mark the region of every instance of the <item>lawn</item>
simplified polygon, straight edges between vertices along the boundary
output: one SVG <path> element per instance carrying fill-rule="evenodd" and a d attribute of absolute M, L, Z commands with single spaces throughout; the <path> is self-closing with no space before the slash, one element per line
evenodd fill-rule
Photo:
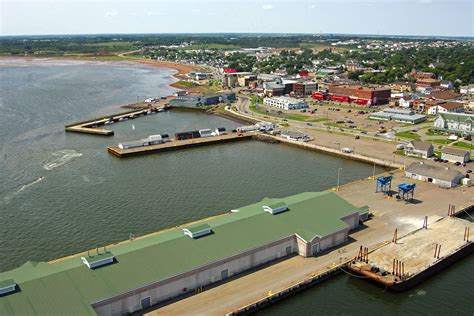
<path fill-rule="evenodd" d="M 174 84 L 174 85 L 184 87 L 196 87 L 197 85 L 196 83 L 187 81 L 181 81 L 183 80 L 179 81 L 175 83 Z"/>
<path fill-rule="evenodd" d="M 404 132 L 399 132 L 394 135 L 398 137 L 405 138 L 414 140 L 418 140 L 422 137 L 418 134 L 410 131 L 402 131 Z"/>
<path fill-rule="evenodd" d="M 429 142 L 442 145 L 446 145 L 452 143 L 453 141 L 454 140 L 442 139 L 428 139 L 425 141 Z"/>
<path fill-rule="evenodd" d="M 461 141 L 459 141 L 454 144 L 453 145 L 453 146 L 466 149 L 474 149 L 474 144 L 472 143 L 465 142 Z"/>
<path fill-rule="evenodd" d="M 446 134 L 445 132 L 441 132 L 433 130 L 429 130 L 424 133 L 428 136 L 445 136 Z"/>
<path fill-rule="evenodd" d="M 193 45 L 187 46 L 179 49 L 184 50 L 196 50 L 201 49 L 220 50 L 229 50 L 240 49 L 240 47 L 235 45 L 214 44 L 213 44 L 197 44 Z"/>

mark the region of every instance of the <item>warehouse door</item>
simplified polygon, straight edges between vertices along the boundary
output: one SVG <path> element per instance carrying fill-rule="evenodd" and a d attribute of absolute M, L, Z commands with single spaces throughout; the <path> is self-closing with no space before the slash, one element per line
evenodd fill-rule
<path fill-rule="evenodd" d="M 228 278 L 228 269 L 224 269 L 226 270 L 222 270 L 221 273 L 221 279 L 225 279 Z"/>
<path fill-rule="evenodd" d="M 319 253 L 320 249 L 320 245 L 321 244 L 317 243 L 313 245 L 312 248 L 312 254 L 315 255 Z"/>
<path fill-rule="evenodd" d="M 151 298 L 149 297 L 142 299 L 141 302 L 142 309 L 147 309 L 151 307 Z"/>
<path fill-rule="evenodd" d="M 286 248 L 286 255 L 290 255 L 292 252 L 292 248 L 293 247 L 289 246 L 287 247 Z"/>

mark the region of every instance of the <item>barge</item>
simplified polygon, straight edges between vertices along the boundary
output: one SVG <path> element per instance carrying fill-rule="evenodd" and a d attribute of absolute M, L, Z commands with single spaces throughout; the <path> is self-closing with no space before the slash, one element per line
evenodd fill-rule
<path fill-rule="evenodd" d="M 470 232 L 474 227 L 474 223 L 450 216 L 442 218 L 434 218 L 428 224 L 428 218 L 423 219 L 423 227 L 397 240 L 396 231 L 392 242 L 369 253 L 365 248 L 361 248 L 358 255 L 347 267 L 352 273 L 364 277 L 383 288 L 395 291 L 404 291 L 417 285 L 461 258 L 473 253 L 474 249 L 474 244 L 470 238 Z"/>

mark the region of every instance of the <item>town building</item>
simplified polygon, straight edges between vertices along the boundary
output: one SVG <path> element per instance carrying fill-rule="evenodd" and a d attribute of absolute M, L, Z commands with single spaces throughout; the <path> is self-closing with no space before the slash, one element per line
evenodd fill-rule
<path fill-rule="evenodd" d="M 319 85 L 315 82 L 307 81 L 305 82 L 298 82 L 294 83 L 293 91 L 295 95 L 302 96 L 307 96 L 312 94 L 312 92 L 317 91 Z"/>
<path fill-rule="evenodd" d="M 410 156 L 412 156 L 422 158 L 429 158 L 433 156 L 434 154 L 434 146 L 430 143 L 425 142 L 418 140 L 413 140 L 404 146 L 404 151 L 405 155 Z"/>
<path fill-rule="evenodd" d="M 284 94 L 285 86 L 280 82 L 266 82 L 262 84 L 263 85 L 257 87 L 256 90 L 257 94 L 265 95 L 270 97 L 273 96 L 281 96 Z"/>
<path fill-rule="evenodd" d="M 466 150 L 463 150 L 450 147 L 445 147 L 440 151 L 442 152 L 441 159 L 454 163 L 458 162 L 462 164 L 470 161 L 470 152 Z"/>
<path fill-rule="evenodd" d="M 461 96 L 460 95 L 451 90 L 448 90 L 444 91 L 437 91 L 430 93 L 428 97 L 432 100 L 440 100 L 444 101 L 455 100 L 459 98 Z"/>
<path fill-rule="evenodd" d="M 272 98 L 268 97 L 264 99 L 264 105 L 270 106 L 286 110 L 292 110 L 297 109 L 308 108 L 308 103 L 294 98 L 286 97 L 274 97 Z"/>
<path fill-rule="evenodd" d="M 357 85 L 341 85 L 336 84 L 328 86 L 328 92 L 325 98 L 327 100 L 362 105 L 373 106 L 387 104 L 390 102 L 391 92 L 390 88 L 378 87 L 369 87 Z"/>
<path fill-rule="evenodd" d="M 441 81 L 440 80 L 429 78 L 425 78 L 427 79 L 420 79 L 416 81 L 417 88 L 418 87 L 432 87 L 430 88 L 439 87 L 441 83 Z"/>
<path fill-rule="evenodd" d="M 387 121 L 395 121 L 403 123 L 416 124 L 423 122 L 427 119 L 427 115 L 417 114 L 411 110 L 400 109 L 394 108 L 387 108 L 382 111 L 370 114 L 368 118 Z"/>
<path fill-rule="evenodd" d="M 221 80 L 224 87 L 228 88 L 239 87 L 237 86 L 243 87 L 248 86 L 249 82 L 257 79 L 256 78 L 256 77 L 253 73 L 249 72 L 239 72 L 227 70 L 223 70 L 225 71 L 221 74 Z"/>
<path fill-rule="evenodd" d="M 406 177 L 435 184 L 443 188 L 452 188 L 458 186 L 464 177 L 464 175 L 458 171 L 450 169 L 446 167 L 440 167 L 427 164 L 420 162 L 414 162 L 408 166 L 405 172 Z"/>
<path fill-rule="evenodd" d="M 177 96 L 174 100 L 170 100 L 169 104 L 173 106 L 189 106 L 193 107 L 198 106 L 205 106 L 212 105 L 220 103 L 230 103 L 236 100 L 236 94 L 232 92 L 228 93 L 213 94 L 203 95 L 185 95 Z"/>
<path fill-rule="evenodd" d="M 398 106 L 404 108 L 412 108 L 413 106 L 414 101 L 411 97 L 407 96 L 402 96 L 398 101 Z"/>
<path fill-rule="evenodd" d="M 468 135 L 474 136 L 474 114 L 454 113 L 439 113 L 434 122 L 434 129 L 445 132 L 449 133 L 463 136 Z"/>
<path fill-rule="evenodd" d="M 123 315 L 141 311 L 159 303 L 192 293 L 197 289 L 226 279 L 295 254 L 305 257 L 317 256 L 322 252 L 347 242 L 349 231 L 359 228 L 359 223 L 368 218 L 368 207 L 358 208 L 332 192 L 309 192 L 283 198 L 266 198 L 257 203 L 235 209 L 226 214 L 189 225 L 185 225 L 85 253 L 71 256 L 51 262 L 28 262 L 18 268 L 0 273 L 0 281 L 7 292 L 0 299 L 0 315 Z M 102 262 L 90 268 L 84 261 L 89 263 Z"/>
<path fill-rule="evenodd" d="M 460 88 L 460 93 L 464 95 L 469 95 L 474 94 L 474 84 L 468 84 L 470 85 L 462 86 Z"/>
<path fill-rule="evenodd" d="M 442 102 L 444 103 L 439 103 L 436 105 L 429 107 L 428 112 L 429 115 L 435 115 L 439 113 L 463 113 L 464 111 L 464 104 L 460 102 Z"/>

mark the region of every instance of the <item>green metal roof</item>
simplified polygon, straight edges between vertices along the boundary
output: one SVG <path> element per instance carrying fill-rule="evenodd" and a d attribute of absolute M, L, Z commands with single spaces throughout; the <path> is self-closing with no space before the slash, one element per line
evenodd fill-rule
<path fill-rule="evenodd" d="M 240 208 L 238 212 L 232 212 L 201 222 L 212 228 L 214 234 L 198 239 L 191 239 L 183 234 L 181 227 L 139 238 L 110 247 L 118 263 L 92 270 L 82 263 L 81 254 L 51 263 L 39 262 L 28 262 L 17 269 L 0 273 L 0 280 L 15 279 L 21 291 L 0 298 L 0 315 L 73 315 L 95 314 L 91 303 L 149 284 L 192 269 L 295 234 L 306 240 L 310 240 L 317 236 L 324 236 L 348 227 L 340 218 L 360 210 L 330 191 L 319 193 L 304 193 L 284 198 L 291 211 L 282 213 L 277 216 L 268 216 L 261 206 L 276 204 L 284 200 L 266 198 L 257 203 Z"/>

